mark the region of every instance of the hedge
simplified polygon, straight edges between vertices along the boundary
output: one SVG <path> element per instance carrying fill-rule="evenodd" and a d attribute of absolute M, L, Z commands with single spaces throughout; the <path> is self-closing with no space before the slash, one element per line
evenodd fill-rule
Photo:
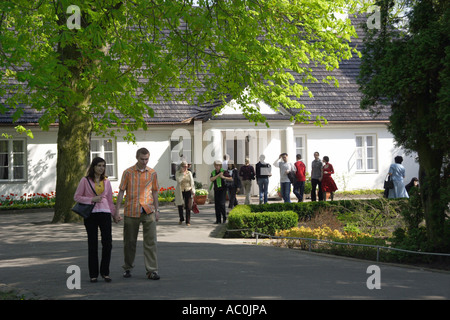
<path fill-rule="evenodd" d="M 251 237 L 253 231 L 261 233 L 274 235 L 276 231 L 281 230 L 289 229 L 296 226 L 298 222 L 298 214 L 293 211 L 267 212 L 251 212 L 250 206 L 246 205 L 237 205 L 229 214 L 228 219 L 227 230 L 242 230 L 240 231 L 231 231 L 227 232 L 227 236 L 232 237 Z"/>

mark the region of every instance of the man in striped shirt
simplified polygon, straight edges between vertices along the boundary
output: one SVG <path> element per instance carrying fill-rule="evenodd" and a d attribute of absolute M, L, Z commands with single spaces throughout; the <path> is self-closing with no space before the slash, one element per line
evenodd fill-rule
<path fill-rule="evenodd" d="M 146 148 L 142 148 L 137 151 L 136 155 L 137 163 L 123 172 L 116 204 L 116 216 L 120 216 L 120 208 L 125 191 L 126 197 L 124 212 L 124 271 L 124 277 L 127 278 L 131 276 L 130 272 L 134 265 L 137 239 L 141 222 L 143 226 L 143 240 L 145 268 L 149 279 L 156 280 L 160 278 L 158 274 L 157 249 L 156 224 L 159 218 L 158 199 L 158 192 L 159 188 L 157 178 L 157 174 L 155 170 L 147 166 L 150 154 Z"/>

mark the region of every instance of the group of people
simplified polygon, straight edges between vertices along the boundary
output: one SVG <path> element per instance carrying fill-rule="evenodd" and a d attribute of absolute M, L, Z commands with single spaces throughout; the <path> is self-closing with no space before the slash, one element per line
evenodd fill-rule
<path fill-rule="evenodd" d="M 236 196 L 243 187 L 245 196 L 244 204 L 250 204 L 250 197 L 252 180 L 259 177 L 258 164 L 256 174 L 254 168 L 250 164 L 249 158 L 245 158 L 245 163 L 238 171 L 234 163 L 234 161 L 229 159 L 228 155 L 224 155 L 223 161 L 218 160 L 214 162 L 214 169 L 210 175 L 211 187 L 209 188 L 214 190 L 214 199 L 216 219 L 215 224 L 225 223 L 227 215 L 226 210 L 226 198 L 228 194 L 229 204 L 228 208 L 232 209 L 238 204 Z"/>
<path fill-rule="evenodd" d="M 214 163 L 215 169 L 211 174 L 211 181 L 214 187 L 214 199 L 216 199 L 217 210 L 216 211 L 217 219 L 216 223 L 220 223 L 220 216 L 226 222 L 225 207 L 225 200 L 227 192 L 229 197 L 229 208 L 233 208 L 236 204 L 236 194 L 243 185 L 245 197 L 244 204 L 250 204 L 251 186 L 251 182 L 256 179 L 259 189 L 259 204 L 267 203 L 268 199 L 268 191 L 269 179 L 272 175 L 271 169 L 272 165 L 280 169 L 280 192 L 284 202 L 291 202 L 290 197 L 291 187 L 293 184 L 293 191 L 299 202 L 303 202 L 306 178 L 306 167 L 302 159 L 301 154 L 297 154 L 295 163 L 288 162 L 288 153 L 282 153 L 276 161 L 271 165 L 265 161 L 265 156 L 261 155 L 258 162 L 254 168 L 249 162 L 247 157 L 244 164 L 239 171 L 235 168 L 234 163 L 226 154 L 222 162 L 218 161 Z M 325 156 L 321 162 L 318 151 L 314 153 L 315 160 L 312 162 L 311 179 L 312 186 L 311 197 L 312 202 L 317 200 L 317 191 L 319 200 L 323 200 L 328 198 L 333 199 L 334 192 L 338 189 L 331 175 L 335 173 L 333 167 L 329 162 L 329 157 Z"/>
<path fill-rule="evenodd" d="M 110 264 L 112 248 L 112 220 L 117 223 L 122 220 L 120 210 L 124 194 L 126 191 L 126 198 L 124 210 L 124 226 L 123 233 L 124 253 L 123 276 L 127 278 L 131 277 L 131 271 L 134 266 L 137 240 L 140 224 L 143 224 L 143 241 L 145 269 L 148 279 L 155 280 L 161 279 L 158 273 L 156 226 L 159 216 L 158 193 L 159 189 L 157 175 L 155 170 L 147 166 L 151 153 L 145 148 L 140 148 L 136 154 L 137 163 L 124 171 L 120 182 L 116 205 L 113 204 L 113 197 L 111 184 L 105 175 L 106 162 L 103 158 L 97 157 L 92 160 L 86 177 L 81 179 L 74 196 L 74 201 L 87 204 L 95 203 L 91 216 L 83 220 L 87 232 L 88 242 L 88 268 L 91 282 L 97 282 L 99 274 L 107 282 L 111 282 L 110 271 Z M 98 232 L 99 228 L 101 235 L 102 251 L 100 265 L 98 257 Z"/>
<path fill-rule="evenodd" d="M 287 203 L 291 202 L 290 197 L 291 184 L 293 184 L 293 192 L 299 202 L 303 202 L 306 177 L 306 166 L 303 161 L 301 154 L 296 154 L 296 163 L 290 163 L 288 160 L 288 153 L 282 153 L 274 164 L 274 165 L 280 169 L 280 189 L 283 200 Z M 331 163 L 329 163 L 329 156 L 324 156 L 322 161 L 320 160 L 319 153 L 315 151 L 311 167 L 311 184 L 312 188 L 311 193 L 311 201 L 316 201 L 317 197 L 316 193 L 318 193 L 318 200 L 321 201 L 329 198 L 333 201 L 334 192 L 338 189 L 331 175 L 334 174 L 334 169 Z"/>

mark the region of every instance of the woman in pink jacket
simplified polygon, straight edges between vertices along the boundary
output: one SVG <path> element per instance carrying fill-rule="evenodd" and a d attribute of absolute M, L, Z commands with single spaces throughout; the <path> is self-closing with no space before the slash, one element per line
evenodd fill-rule
<path fill-rule="evenodd" d="M 111 218 L 115 213 L 115 208 L 112 198 L 112 188 L 110 182 L 105 175 L 106 165 L 106 161 L 100 157 L 96 157 L 92 161 L 88 170 L 87 176 L 82 178 L 74 195 L 74 201 L 86 204 L 96 203 L 90 217 L 84 220 L 84 224 L 88 235 L 88 262 L 90 278 L 90 282 L 97 282 L 97 278 L 100 270 L 100 274 L 106 282 L 111 282 L 109 275 L 109 269 L 112 247 L 112 229 Z M 102 253 L 101 261 L 99 269 L 98 252 L 98 228 L 101 233 Z"/>

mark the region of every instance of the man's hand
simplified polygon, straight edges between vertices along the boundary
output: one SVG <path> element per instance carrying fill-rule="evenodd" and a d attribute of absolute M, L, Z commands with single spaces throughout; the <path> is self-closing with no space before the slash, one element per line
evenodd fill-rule
<path fill-rule="evenodd" d="M 116 212 L 116 213 L 113 217 L 113 221 L 116 223 L 120 222 L 122 219 L 122 218 L 118 212 Z"/>

